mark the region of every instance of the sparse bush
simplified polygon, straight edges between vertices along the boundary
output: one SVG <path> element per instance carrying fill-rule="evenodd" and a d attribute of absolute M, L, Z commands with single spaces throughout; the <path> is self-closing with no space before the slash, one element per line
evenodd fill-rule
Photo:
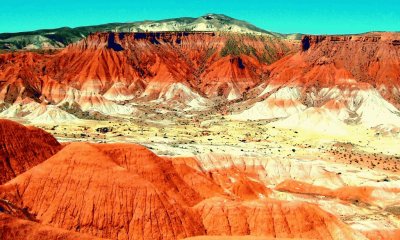
<path fill-rule="evenodd" d="M 220 55 L 223 57 L 230 55 L 233 56 L 238 56 L 240 55 L 240 51 L 238 43 L 235 39 L 231 38 L 229 38 L 226 43 L 223 49 L 221 50 Z"/>

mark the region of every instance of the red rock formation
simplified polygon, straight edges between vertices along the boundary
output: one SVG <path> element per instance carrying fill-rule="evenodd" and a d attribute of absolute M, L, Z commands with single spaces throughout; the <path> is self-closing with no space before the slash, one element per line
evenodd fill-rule
<path fill-rule="evenodd" d="M 340 199 L 346 201 L 357 202 L 361 202 L 373 205 L 376 203 L 374 202 L 380 199 L 376 196 L 373 196 L 373 192 L 379 188 L 374 187 L 364 186 L 346 186 L 335 189 L 332 189 L 303 182 L 290 179 L 284 181 L 276 186 L 275 190 L 302 194 L 317 195 Z M 400 191 L 400 188 L 381 188 L 381 190 L 388 192 L 396 193 Z"/>
<path fill-rule="evenodd" d="M 376 34 L 370 33 L 371 34 L 357 35 L 336 35 L 338 36 L 332 35 L 306 35 L 302 37 L 302 47 L 303 51 L 307 50 L 311 47 L 313 47 L 325 41 L 330 42 L 348 42 L 352 41 L 359 42 L 378 42 L 382 39 L 383 39 L 381 35 L 380 34 Z"/>
<path fill-rule="evenodd" d="M 14 122 L 0 119 L 0 177 L 0 184 L 2 184 L 35 166 L 41 163 L 53 155 L 61 149 L 61 146 L 53 136 L 40 129 L 32 127 L 24 127 L 24 126 Z"/>
<path fill-rule="evenodd" d="M 324 187 L 320 186 L 316 186 L 312 184 L 311 184 L 290 179 L 282 182 L 275 187 L 276 190 L 280 191 L 284 191 L 303 194 L 317 195 L 321 195 L 325 196 L 334 197 L 334 191 L 331 189 Z"/>
<path fill-rule="evenodd" d="M 185 238 L 185 240 L 300 240 L 299 238 L 272 238 L 271 236 L 271 238 L 263 236 L 197 236 L 195 237 Z M 301 238 L 301 240 L 309 240 L 310 239 Z"/>
<path fill-rule="evenodd" d="M 218 196 L 228 196 L 235 199 L 242 200 L 249 200 L 267 197 L 271 192 L 259 179 L 257 170 L 262 170 L 252 166 L 244 167 L 246 166 L 235 166 L 223 168 L 218 168 L 218 167 L 207 169 L 196 158 L 174 158 L 173 160 L 175 167 L 184 178 L 184 180 L 203 196 L 209 197 Z M 220 164 L 226 166 L 229 161 L 229 156 L 213 155 L 211 157 Z M 213 193 L 209 189 L 214 189 Z M 198 185 L 202 186 L 200 189 Z"/>
<path fill-rule="evenodd" d="M 41 89 L 42 83 L 39 78 L 42 74 L 37 63 L 42 61 L 43 56 L 35 53 L 27 52 L 26 53 L 18 54 L 13 53 L 0 55 L 0 101 L 11 103 L 16 101 L 15 100 L 19 97 L 23 98 L 28 97 L 35 99 L 39 98 L 41 94 Z"/>
<path fill-rule="evenodd" d="M 203 197 L 203 199 L 216 196 L 228 196 L 223 190 L 212 178 L 208 173 L 200 170 L 198 163 L 196 159 L 192 157 L 175 157 L 173 158 L 169 158 L 173 163 L 175 169 L 185 182 L 201 196 Z"/>
<path fill-rule="evenodd" d="M 72 240 L 76 239 L 89 240 L 100 240 L 100 238 L 84 234 L 80 234 L 72 231 L 68 231 L 63 229 L 55 228 L 43 225 L 30 221 L 19 219 L 6 214 L 0 213 L 0 238 L 3 240 L 33 240 L 37 239 L 44 240 L 52 240 L 57 239 Z"/>
<path fill-rule="evenodd" d="M 264 201 L 260 200 L 244 202 L 236 202 L 220 198 L 212 198 L 199 203 L 195 208 L 200 212 L 205 227 L 209 235 L 249 235 L 262 236 L 274 238 L 290 238 L 313 239 L 362 239 L 361 235 L 342 223 L 334 216 L 321 210 L 317 205 L 306 203 L 275 201 Z"/>
<path fill-rule="evenodd" d="M 268 200 L 265 196 L 258 198 L 253 195 L 254 188 L 261 192 L 266 187 L 254 186 L 241 180 L 233 183 L 222 183 L 223 178 L 207 177 L 207 173 L 195 170 L 199 165 L 194 158 L 180 158 L 173 164 L 170 158 L 160 158 L 143 147 L 135 145 L 123 144 L 100 145 L 83 143 L 72 143 L 45 162 L 21 175 L 0 187 L 0 198 L 18 205 L 20 209 L 25 209 L 42 224 L 68 229 L 101 237 L 115 239 L 129 239 L 134 237 L 158 239 L 172 239 L 200 235 L 250 235 L 276 237 L 323 239 L 357 239 L 359 234 L 340 222 L 336 217 L 323 211 L 314 204 Z M 240 186 L 237 191 L 232 191 L 236 196 L 225 193 L 222 189 L 228 190 L 232 187 Z"/>
<path fill-rule="evenodd" d="M 174 239 L 204 234 L 204 228 L 197 215 L 190 207 L 201 198 L 193 190 L 186 185 L 176 173 L 170 162 L 158 157 L 145 148 L 134 145 L 97 145 L 81 143 L 72 143 L 42 164 L 21 175 L 4 185 L 0 191 L 1 197 L 16 204 L 22 204 L 21 208 L 28 208 L 30 213 L 43 224 L 77 231 L 101 237 L 116 239 L 131 239 L 135 237 L 158 239 Z"/>
<path fill-rule="evenodd" d="M 278 61 L 267 67 L 270 72 L 268 83 L 272 85 L 283 86 L 292 85 L 303 87 L 307 90 L 313 91 L 323 88 L 331 88 L 335 86 L 342 88 L 354 89 L 355 88 L 364 89 L 369 86 L 377 89 L 381 95 L 396 106 L 400 106 L 400 97 L 399 93 L 400 85 L 400 48 L 394 43 L 400 39 L 399 34 L 392 34 L 379 33 L 373 34 L 347 36 L 304 36 L 302 40 L 301 51 Z"/>
<path fill-rule="evenodd" d="M 314 173 L 321 177 L 320 172 L 304 167 L 299 167 L 289 162 L 286 167 L 280 166 L 276 160 L 236 157 L 225 155 L 207 155 L 199 157 L 185 157 L 179 158 L 159 157 L 144 147 L 132 144 L 106 144 L 70 143 L 50 158 L 0 186 L 0 234 L 5 233 L 5 238 L 11 238 L 19 234 L 32 239 L 49 239 L 69 233 L 55 228 L 73 231 L 70 236 L 77 238 L 86 238 L 86 235 L 76 235 L 81 233 L 93 236 L 114 239 L 179 239 L 201 235 L 261 236 L 277 238 L 340 239 L 365 239 L 362 235 L 342 222 L 335 216 L 322 210 L 315 204 L 296 201 L 290 202 L 270 199 L 271 191 L 266 186 L 278 179 L 273 173 L 266 174 L 266 169 L 274 170 L 283 178 L 307 172 L 310 179 Z M 302 184 L 288 185 L 303 193 L 322 194 L 338 194 L 339 198 L 348 200 L 363 199 L 370 196 L 365 190 L 355 194 L 354 188 L 349 188 L 338 192 Z M 13 133 L 22 126 L 4 121 Z M 44 134 L 40 129 L 22 129 L 26 132 L 34 131 Z M 324 178 L 331 178 L 330 174 L 323 171 Z M 11 134 L 9 138 L 18 137 L 18 134 Z M 40 139 L 47 139 L 45 133 Z"/>
<path fill-rule="evenodd" d="M 400 229 L 395 229 L 391 231 L 389 230 L 380 230 L 370 231 L 362 232 L 371 240 L 395 240 L 400 239 Z"/>
<path fill-rule="evenodd" d="M 209 66 L 204 72 L 201 77 L 202 81 L 200 87 L 209 96 L 227 96 L 231 93 L 240 95 L 242 93 L 246 92 L 260 82 L 260 78 L 263 74 L 264 68 L 265 66 L 255 59 L 245 55 L 235 57 L 229 56 L 220 59 Z"/>
<path fill-rule="evenodd" d="M 69 46 L 62 51 L 51 54 L 37 54 L 26 52 L 0 55 L 0 86 L 0 100 L 13 103 L 18 96 L 24 97 L 28 94 L 31 98 L 43 96 L 49 101 L 57 103 L 65 97 L 68 87 L 104 94 L 117 82 L 123 82 L 126 86 L 137 85 L 147 86 L 175 82 L 184 83 L 203 94 L 210 96 L 216 96 L 214 91 L 228 83 L 240 94 L 259 83 L 263 76 L 263 68 L 267 62 L 272 62 L 280 58 L 291 49 L 291 44 L 278 39 L 270 39 L 254 38 L 238 35 L 218 35 L 214 33 L 128 33 L 124 34 L 104 33 L 97 33 Z M 236 39 L 240 44 L 241 56 L 222 57 L 221 52 L 229 39 Z M 223 79 L 219 85 L 214 82 L 219 79 Z"/>

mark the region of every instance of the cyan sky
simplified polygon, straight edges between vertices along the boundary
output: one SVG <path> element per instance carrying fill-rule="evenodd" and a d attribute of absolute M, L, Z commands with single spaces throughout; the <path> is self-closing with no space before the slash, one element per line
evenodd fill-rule
<path fill-rule="evenodd" d="M 313 34 L 356 33 L 371 31 L 400 31 L 400 0 L 380 0 L 376 1 L 366 0 L 272 0 L 155 0 L 150 1 L 146 0 L 67 0 L 0 0 L 0 32 L 14 32 L 66 26 L 72 27 L 115 22 L 125 22 L 143 20 L 154 20 L 184 16 L 197 17 L 207 13 L 222 13 L 235 18 L 245 20 L 267 30 L 284 33 L 292 33 L 296 32 Z"/>

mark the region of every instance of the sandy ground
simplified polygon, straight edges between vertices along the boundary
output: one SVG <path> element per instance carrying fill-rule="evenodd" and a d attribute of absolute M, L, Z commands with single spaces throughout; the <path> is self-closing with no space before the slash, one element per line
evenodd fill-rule
<path fill-rule="evenodd" d="M 219 115 L 203 117 L 199 116 L 192 117 L 184 116 L 162 116 L 158 115 L 138 118 L 103 121 L 82 120 L 78 123 L 58 125 L 36 125 L 51 133 L 61 142 L 79 141 L 102 142 L 130 142 L 145 145 L 160 155 L 179 156 L 191 156 L 209 152 L 237 154 L 251 156 L 271 156 L 283 158 L 294 158 L 312 160 L 321 160 L 344 163 L 356 166 L 362 169 L 379 169 L 394 173 L 400 173 L 400 137 L 377 135 L 376 131 L 359 126 L 348 126 L 348 135 L 335 135 L 296 129 L 286 129 L 273 126 L 266 121 L 250 121 L 244 122 L 229 120 Z"/>

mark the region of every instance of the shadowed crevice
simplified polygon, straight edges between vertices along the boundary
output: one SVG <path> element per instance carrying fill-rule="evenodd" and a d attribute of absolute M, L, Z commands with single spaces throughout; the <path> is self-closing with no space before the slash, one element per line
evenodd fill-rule
<path fill-rule="evenodd" d="M 115 51 L 123 51 L 124 49 L 121 45 L 115 42 L 115 33 L 109 33 L 108 40 L 108 44 L 107 46 L 109 49 L 113 49 Z"/>

